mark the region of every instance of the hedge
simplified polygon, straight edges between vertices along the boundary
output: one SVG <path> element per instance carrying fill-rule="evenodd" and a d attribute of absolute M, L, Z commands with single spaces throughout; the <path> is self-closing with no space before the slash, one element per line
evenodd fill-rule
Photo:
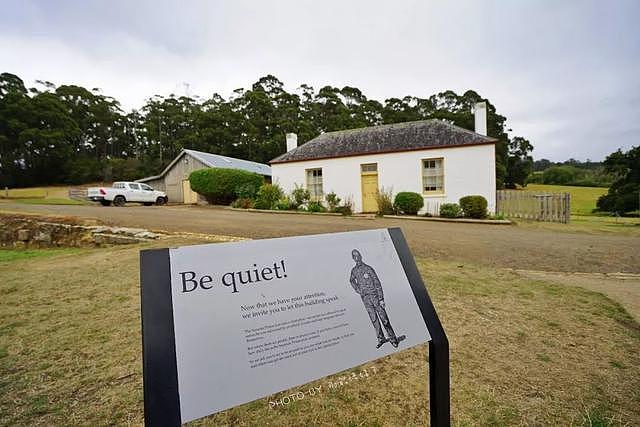
<path fill-rule="evenodd" d="M 478 219 L 483 219 L 487 217 L 487 200 L 483 196 L 477 195 L 472 195 L 463 197 L 459 200 L 459 204 L 462 210 L 465 217 L 473 218 Z"/>
<path fill-rule="evenodd" d="M 457 218 L 462 215 L 462 211 L 459 205 L 455 203 L 443 203 L 439 209 L 439 213 L 440 217 L 447 218 Z"/>
<path fill-rule="evenodd" d="M 414 192 L 399 192 L 395 197 L 394 201 L 394 205 L 395 209 L 405 214 L 410 215 L 416 215 L 419 210 L 424 206 L 424 201 L 423 197 L 419 194 Z"/>
<path fill-rule="evenodd" d="M 236 191 L 243 186 L 252 185 L 257 189 L 263 184 L 263 178 L 261 175 L 243 170 L 237 169 L 211 168 L 207 168 L 194 171 L 190 174 L 189 178 L 191 189 L 205 197 L 208 202 L 212 204 L 229 204 L 234 201 L 237 197 Z"/>

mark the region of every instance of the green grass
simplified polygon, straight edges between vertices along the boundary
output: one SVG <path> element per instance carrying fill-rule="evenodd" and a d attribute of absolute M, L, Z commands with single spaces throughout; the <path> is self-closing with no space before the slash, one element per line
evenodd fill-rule
<path fill-rule="evenodd" d="M 4 189 L 0 190 L 0 198 L 17 199 L 30 199 L 55 198 L 66 198 L 68 194 L 69 186 L 50 186 L 46 187 L 40 187 L 18 188 L 8 190 L 8 194 Z"/>
<path fill-rule="evenodd" d="M 56 248 L 54 249 L 0 249 L 0 263 L 8 263 L 10 262 L 33 258 L 47 257 L 60 255 L 73 254 L 82 251 L 78 248 Z"/>
<path fill-rule="evenodd" d="M 17 199 L 8 199 L 13 202 L 23 204 L 33 204 L 56 205 L 85 205 L 89 203 L 89 202 L 77 200 L 60 198 L 25 198 L 23 199 L 19 198 Z"/>
<path fill-rule="evenodd" d="M 560 192 L 568 192 L 571 196 L 571 215 L 593 215 L 592 211 L 596 208 L 597 199 L 602 195 L 607 193 L 608 189 L 600 187 L 589 187 L 567 186 L 554 185 L 534 184 L 528 184 L 524 190 L 529 191 Z"/>
<path fill-rule="evenodd" d="M 33 204 L 64 205 L 76 205 L 87 204 L 88 202 L 69 199 L 68 195 L 70 186 L 48 186 L 46 187 L 40 187 L 20 188 L 5 190 L 0 190 L 0 201 L 8 201 L 16 203 Z"/>
<path fill-rule="evenodd" d="M 608 234 L 612 233 L 622 235 L 636 236 L 640 237 L 640 219 L 636 218 L 628 217 L 597 216 L 592 214 L 590 215 L 572 215 L 569 224 L 545 222 L 520 220 L 516 220 L 519 226 L 530 228 L 549 230 L 560 232 L 577 232 L 591 234 L 600 234 L 604 233 Z"/>

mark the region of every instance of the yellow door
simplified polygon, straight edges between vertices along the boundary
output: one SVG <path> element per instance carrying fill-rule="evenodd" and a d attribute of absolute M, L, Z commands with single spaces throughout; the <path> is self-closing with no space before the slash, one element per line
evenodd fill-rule
<path fill-rule="evenodd" d="M 378 181 L 377 164 L 363 164 L 361 167 L 361 179 L 362 201 L 362 212 L 377 212 L 378 208 L 376 198 L 378 190 Z"/>
<path fill-rule="evenodd" d="M 198 195 L 191 189 L 189 180 L 183 180 L 182 184 L 183 194 L 183 203 L 188 204 L 193 204 L 197 203 L 198 199 Z"/>

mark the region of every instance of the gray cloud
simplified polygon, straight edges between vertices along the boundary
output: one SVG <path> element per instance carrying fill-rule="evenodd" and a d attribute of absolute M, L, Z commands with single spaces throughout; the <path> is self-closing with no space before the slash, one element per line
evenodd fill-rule
<path fill-rule="evenodd" d="M 513 134 L 528 137 L 536 148 L 534 157 L 561 160 L 571 157 L 601 159 L 613 150 L 639 144 L 637 119 L 640 115 L 640 32 L 636 23 L 640 17 L 639 1 L 594 2 L 478 1 L 445 2 L 297 1 L 250 2 L 246 1 L 113 1 L 53 2 L 43 1 L 6 2 L 0 20 L 0 69 L 21 75 L 30 85 L 36 78 L 100 88 L 121 101 L 126 109 L 139 107 L 152 94 L 188 93 L 206 97 L 217 91 L 227 97 L 234 88 L 247 87 L 265 73 L 277 75 L 291 91 L 304 82 L 317 88 L 326 84 L 358 86 L 369 97 L 380 99 L 406 95 L 427 96 L 449 88 L 461 92 L 471 88 L 490 99 L 507 118 Z"/>

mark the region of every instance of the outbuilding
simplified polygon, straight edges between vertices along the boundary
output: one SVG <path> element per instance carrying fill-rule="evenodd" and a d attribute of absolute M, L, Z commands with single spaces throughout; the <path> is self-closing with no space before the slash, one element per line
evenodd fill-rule
<path fill-rule="evenodd" d="M 199 202 L 199 195 L 192 190 L 189 183 L 189 175 L 196 170 L 206 168 L 225 168 L 240 169 L 260 174 L 270 181 L 271 177 L 271 169 L 268 165 L 230 157 L 188 149 L 184 149 L 180 153 L 159 175 L 149 177 L 137 180 L 137 182 L 142 182 L 147 184 L 157 190 L 163 191 L 167 194 L 169 202 L 191 204 Z"/>
<path fill-rule="evenodd" d="M 422 213 L 438 214 L 441 203 L 457 203 L 461 197 L 468 195 L 482 195 L 487 199 L 489 212 L 495 212 L 496 188 L 495 161 L 495 145 L 497 139 L 486 136 L 486 103 L 478 103 L 475 107 L 475 132 L 454 125 L 442 120 L 434 119 L 324 133 L 301 146 L 297 146 L 297 135 L 287 134 L 287 152 L 271 160 L 273 182 L 278 184 L 288 193 L 298 186 L 306 187 L 314 200 L 323 200 L 327 193 L 333 192 L 343 199 L 351 198 L 355 212 L 377 212 L 376 194 L 381 188 L 394 194 L 403 191 L 409 191 L 421 194 L 425 201 Z"/>

